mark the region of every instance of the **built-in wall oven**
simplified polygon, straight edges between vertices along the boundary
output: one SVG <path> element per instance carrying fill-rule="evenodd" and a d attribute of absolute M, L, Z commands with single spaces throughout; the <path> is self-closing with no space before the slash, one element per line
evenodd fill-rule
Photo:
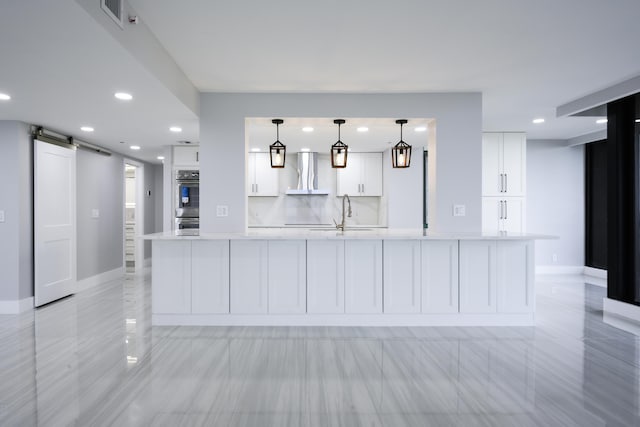
<path fill-rule="evenodd" d="M 175 230 L 194 229 L 199 229 L 199 170 L 176 170 L 175 201 Z"/>

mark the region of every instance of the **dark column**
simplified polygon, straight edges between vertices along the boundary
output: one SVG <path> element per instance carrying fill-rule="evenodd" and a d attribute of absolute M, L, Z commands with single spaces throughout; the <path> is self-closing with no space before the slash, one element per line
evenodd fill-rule
<path fill-rule="evenodd" d="M 640 118 L 640 93 L 608 104 L 607 144 L 608 170 L 608 298 L 640 306 L 640 199 L 639 195 L 640 161 L 639 133 L 640 123 L 635 122 L 636 118 Z"/>

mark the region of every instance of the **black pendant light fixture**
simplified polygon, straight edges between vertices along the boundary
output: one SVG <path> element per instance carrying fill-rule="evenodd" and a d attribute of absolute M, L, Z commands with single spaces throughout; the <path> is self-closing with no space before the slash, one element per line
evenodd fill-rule
<path fill-rule="evenodd" d="M 346 122 L 345 120 L 341 119 L 335 119 L 333 123 L 338 125 L 338 141 L 332 145 L 331 150 L 331 160 L 332 168 L 346 168 L 347 162 L 348 146 L 343 143 L 340 139 L 340 126 Z"/>
<path fill-rule="evenodd" d="M 410 166 L 411 154 L 412 146 L 406 143 L 402 139 L 402 133 L 403 125 L 409 121 L 405 119 L 400 119 L 396 120 L 396 124 L 400 124 L 400 140 L 392 149 L 392 164 L 393 168 L 407 168 Z"/>
<path fill-rule="evenodd" d="M 275 142 L 269 146 L 270 150 L 270 159 L 272 168 L 284 168 L 286 151 L 286 146 L 282 144 L 279 140 L 279 125 L 285 122 L 281 119 L 273 119 L 271 123 L 276 124 L 277 130 L 277 138 Z"/>

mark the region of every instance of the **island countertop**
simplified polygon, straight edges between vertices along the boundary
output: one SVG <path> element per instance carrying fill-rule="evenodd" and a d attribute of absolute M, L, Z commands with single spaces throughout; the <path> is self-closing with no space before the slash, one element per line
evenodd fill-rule
<path fill-rule="evenodd" d="M 196 232 L 189 230 L 178 232 L 161 232 L 141 236 L 145 240 L 290 240 L 374 240 L 378 239 L 387 240 L 526 240 L 553 239 L 557 237 L 542 234 L 520 233 L 503 233 L 493 234 L 466 232 L 450 232 L 442 233 L 419 229 L 357 228 L 348 228 L 344 232 L 331 228 L 264 228 L 260 229 L 252 228 L 245 232 L 211 233 Z"/>

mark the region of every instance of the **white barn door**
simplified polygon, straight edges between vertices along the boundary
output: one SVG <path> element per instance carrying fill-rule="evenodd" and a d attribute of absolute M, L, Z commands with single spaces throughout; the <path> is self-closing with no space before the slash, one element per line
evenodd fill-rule
<path fill-rule="evenodd" d="M 71 146 L 67 148 L 37 140 L 34 140 L 34 268 L 35 284 L 34 295 L 36 307 L 43 305 L 74 293 L 76 284 L 76 166 L 76 151 Z"/>

